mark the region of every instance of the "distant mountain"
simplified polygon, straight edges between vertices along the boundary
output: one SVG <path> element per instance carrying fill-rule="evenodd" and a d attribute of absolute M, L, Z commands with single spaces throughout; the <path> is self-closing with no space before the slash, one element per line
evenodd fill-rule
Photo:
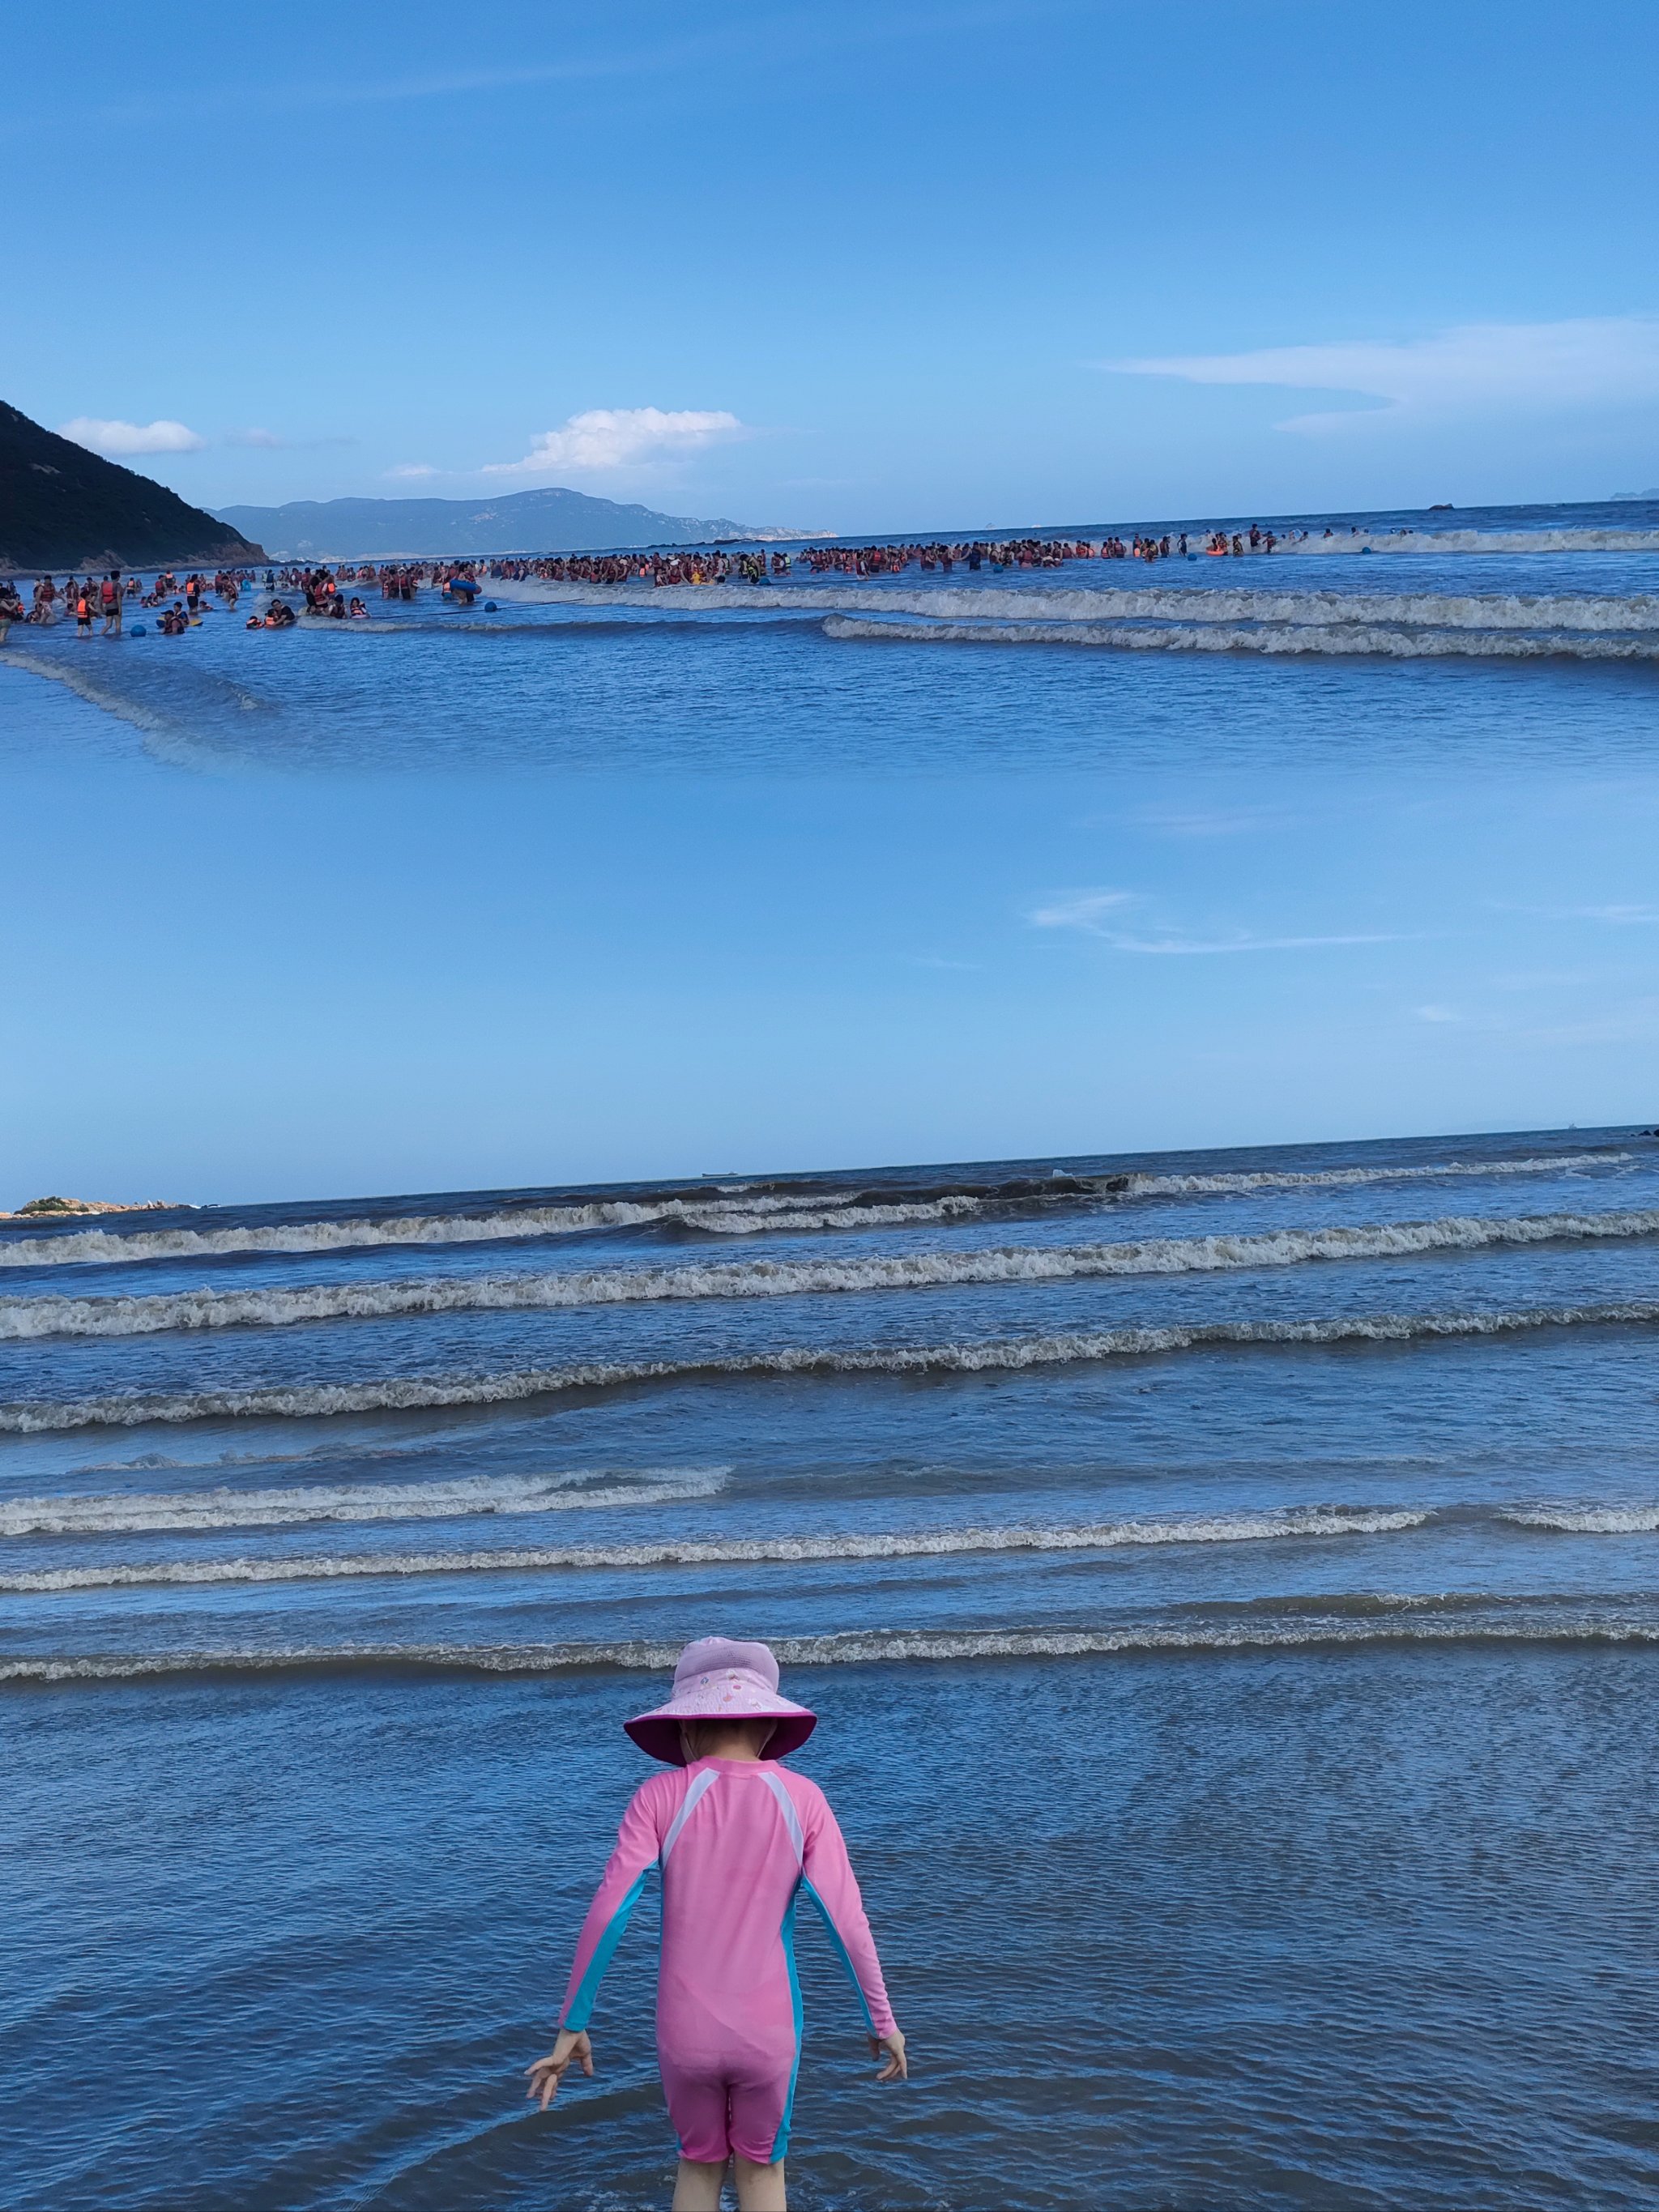
<path fill-rule="evenodd" d="M 718 539 L 775 540 L 800 534 L 777 528 L 757 528 L 727 519 L 674 516 L 560 488 L 548 487 L 477 501 L 435 498 L 340 498 L 325 501 L 292 501 L 274 508 L 238 505 L 215 511 L 222 520 L 259 538 L 273 558 L 455 556 L 598 550 L 662 544 L 699 544 Z"/>
<path fill-rule="evenodd" d="M 242 563 L 263 558 L 263 548 L 164 487 L 46 429 L 9 405 L 0 402 L 0 574 Z"/>

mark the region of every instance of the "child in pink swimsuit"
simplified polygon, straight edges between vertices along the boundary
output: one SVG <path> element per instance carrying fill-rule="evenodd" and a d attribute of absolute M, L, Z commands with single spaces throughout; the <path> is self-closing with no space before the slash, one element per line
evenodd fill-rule
<path fill-rule="evenodd" d="M 858 1993 L 882 2081 L 906 2078 L 905 2039 L 896 2027 L 842 1835 L 820 1789 L 778 1763 L 811 1735 L 816 1716 L 778 1694 L 778 1663 L 766 1645 L 709 1638 L 688 1645 L 678 1663 L 671 1702 L 624 1724 L 634 1741 L 672 1770 L 651 1777 L 635 1795 L 580 1936 L 554 2052 L 529 2069 L 531 2092 L 546 2110 L 571 2063 L 593 2073 L 587 2029 L 600 1980 L 653 1871 L 661 1871 L 663 1898 L 657 2034 L 660 2073 L 681 2152 L 674 2212 L 717 2212 L 728 2159 L 735 2159 L 738 2203 L 744 2212 L 774 2212 L 786 2204 L 783 2174 L 803 2021 L 793 1957 L 794 1911 L 803 1895 L 817 1908 Z"/>

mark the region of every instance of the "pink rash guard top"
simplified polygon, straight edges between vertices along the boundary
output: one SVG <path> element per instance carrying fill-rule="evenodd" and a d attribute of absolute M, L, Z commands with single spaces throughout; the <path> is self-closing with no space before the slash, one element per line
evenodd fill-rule
<path fill-rule="evenodd" d="M 587 2026 L 602 1978 L 653 1870 L 662 1874 L 662 1934 L 657 2013 L 658 2053 L 667 2103 L 684 2157 L 709 2163 L 734 2152 L 763 2165 L 786 2154 L 803 2019 L 793 1952 L 794 1911 L 803 1894 L 817 1908 L 859 1996 L 871 2033 L 886 2035 L 896 2027 L 861 1899 L 840 1829 L 819 1787 L 775 1761 L 708 1759 L 653 1775 L 636 1792 L 622 1820 L 616 1845 L 582 1928 L 559 2025 L 575 2030 Z"/>

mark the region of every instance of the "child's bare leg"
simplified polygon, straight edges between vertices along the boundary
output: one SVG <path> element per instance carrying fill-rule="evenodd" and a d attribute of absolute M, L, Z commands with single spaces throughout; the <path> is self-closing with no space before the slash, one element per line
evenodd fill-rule
<path fill-rule="evenodd" d="M 787 2212 L 787 2202 L 784 2160 L 781 2160 L 770 2164 L 759 2164 L 736 2154 L 734 2161 L 738 2212 Z"/>
<path fill-rule="evenodd" d="M 726 2160 L 710 2163 L 680 2158 L 671 2212 L 720 2212 L 721 2190 L 726 2171 Z"/>

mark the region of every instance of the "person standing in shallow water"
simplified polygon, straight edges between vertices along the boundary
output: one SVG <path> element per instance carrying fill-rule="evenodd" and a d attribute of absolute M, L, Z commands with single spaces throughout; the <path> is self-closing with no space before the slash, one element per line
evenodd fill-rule
<path fill-rule="evenodd" d="M 819 1787 L 780 1764 L 812 1733 L 817 1716 L 779 1694 L 777 1662 L 767 1645 L 705 1638 L 681 1653 L 669 1703 L 623 1724 L 633 1741 L 672 1771 L 651 1777 L 635 1795 L 580 1936 L 553 2052 L 528 2068 L 529 2094 L 546 2111 L 573 2063 L 591 2077 L 595 2067 L 587 2027 L 601 1978 L 652 1871 L 660 1871 L 663 1896 L 656 2039 L 665 2094 L 681 2151 L 673 2212 L 717 2212 L 728 2161 L 733 2163 L 739 2212 L 786 2212 L 785 2169 L 803 2020 L 793 1949 L 795 1911 L 803 1896 L 819 1911 L 860 2001 L 879 2082 L 908 2078 L 905 2039 L 894 2020 L 871 1933 L 839 1827 Z"/>

